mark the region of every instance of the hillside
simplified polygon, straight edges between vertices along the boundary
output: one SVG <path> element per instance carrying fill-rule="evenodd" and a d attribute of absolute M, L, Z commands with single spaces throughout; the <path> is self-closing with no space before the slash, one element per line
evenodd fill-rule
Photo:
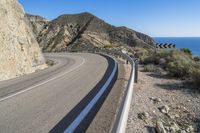
<path fill-rule="evenodd" d="M 30 25 L 32 29 L 36 36 L 38 35 L 41 30 L 42 30 L 44 25 L 47 24 L 48 20 L 46 20 L 46 19 L 39 16 L 29 15 L 31 14 L 26 14 L 27 19 L 30 21 L 31 25 Z"/>
<path fill-rule="evenodd" d="M 0 80 L 3 80 L 13 78 L 21 75 L 30 73 L 34 72 L 39 69 L 42 69 L 46 67 L 45 61 L 43 55 L 42 55 L 38 44 L 34 37 L 32 32 L 30 28 L 29 27 L 29 23 L 24 16 L 25 16 L 24 12 L 22 8 L 16 0 L 1 0 L 0 3 L 0 57 L 0 62 L 1 60 L 0 69 Z"/>
<path fill-rule="evenodd" d="M 127 28 L 125 27 L 116 27 L 109 24 L 89 13 L 83 13 L 79 14 L 68 14 L 62 15 L 57 18 L 54 20 L 48 22 L 44 22 L 42 28 L 39 33 L 35 32 L 38 41 L 40 45 L 43 49 L 43 51 L 64 51 L 75 48 L 102 47 L 108 46 L 113 47 L 118 47 L 120 46 L 125 47 L 129 46 L 133 47 L 137 46 L 142 47 L 152 47 L 154 43 L 154 40 L 150 37 L 146 35 Z M 38 31 L 34 29 L 35 25 L 34 23 L 32 23 L 33 31 Z M 38 21 L 35 21 L 36 24 Z M 44 19 L 39 19 L 42 20 Z"/>

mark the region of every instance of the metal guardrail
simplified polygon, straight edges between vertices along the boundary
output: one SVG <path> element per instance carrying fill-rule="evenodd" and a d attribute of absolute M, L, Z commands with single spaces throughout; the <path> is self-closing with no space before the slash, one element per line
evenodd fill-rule
<path fill-rule="evenodd" d="M 102 49 L 82 49 L 77 51 L 96 53 L 105 53 L 109 55 L 121 56 L 121 57 L 129 62 L 131 66 L 131 71 L 130 75 L 126 89 L 122 102 L 121 102 L 119 110 L 117 115 L 116 118 L 115 122 L 112 128 L 112 133 L 125 133 L 129 112 L 129 111 L 131 104 L 133 92 L 134 82 L 137 83 L 138 73 L 138 64 L 137 60 L 132 59 L 129 55 L 126 54 L 119 51 L 114 50 Z"/>
<path fill-rule="evenodd" d="M 110 50 L 101 50 L 101 52 L 105 51 L 105 52 L 117 54 L 119 55 L 125 59 L 130 63 L 131 67 L 131 71 L 130 76 L 128 82 L 128 83 L 125 94 L 120 106 L 118 114 L 117 114 L 115 122 L 112 129 L 112 133 L 125 133 L 126 128 L 127 124 L 128 117 L 131 104 L 133 92 L 134 82 L 137 82 L 137 77 L 136 73 L 137 65 L 134 60 L 128 55 L 118 51 Z M 136 62 L 137 64 L 137 60 Z"/>

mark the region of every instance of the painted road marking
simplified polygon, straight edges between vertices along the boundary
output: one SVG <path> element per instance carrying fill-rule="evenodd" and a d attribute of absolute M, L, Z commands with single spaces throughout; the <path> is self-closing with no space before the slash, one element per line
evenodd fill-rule
<path fill-rule="evenodd" d="M 111 74 L 109 78 L 98 93 L 96 95 L 89 103 L 82 111 L 75 119 L 68 127 L 64 132 L 65 133 L 70 133 L 74 132 L 74 131 L 78 126 L 81 122 L 87 115 L 92 108 L 97 102 L 99 99 L 103 94 L 106 90 L 110 84 L 115 75 L 115 74 L 117 70 L 117 64 L 115 60 L 115 66 L 112 73 Z"/>
<path fill-rule="evenodd" d="M 85 63 L 85 59 L 83 57 L 82 60 L 81 64 L 80 64 L 77 66 L 68 71 L 66 71 L 66 72 L 59 75 L 55 77 L 51 78 L 50 79 L 45 81 L 41 83 L 30 87 L 26 89 L 22 90 L 18 92 L 2 98 L 1 97 L 0 102 L 1 102 L 8 99 L 21 94 L 25 92 L 29 91 L 35 88 L 45 84 L 49 82 L 59 78 L 65 75 L 66 74 L 67 74 L 77 69 Z"/>

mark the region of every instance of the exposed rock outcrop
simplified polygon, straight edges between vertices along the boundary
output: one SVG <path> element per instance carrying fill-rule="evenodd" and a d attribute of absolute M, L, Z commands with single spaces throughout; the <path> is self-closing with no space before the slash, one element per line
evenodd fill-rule
<path fill-rule="evenodd" d="M 37 36 L 44 27 L 48 22 L 48 20 L 42 17 L 28 14 L 26 14 L 26 16 L 30 22 L 32 24 L 30 25 L 33 31 L 36 36 L 37 38 Z"/>
<path fill-rule="evenodd" d="M 142 47 L 153 47 L 154 41 L 152 38 L 146 35 L 132 30 L 125 27 L 116 27 L 111 25 L 96 17 L 89 13 L 82 13 L 80 14 L 68 14 L 60 16 L 56 19 L 49 22 L 44 25 L 42 30 L 41 30 L 38 35 L 38 31 L 34 33 L 37 35 L 37 39 L 40 45 L 43 49 L 45 51 L 63 51 L 74 48 L 78 48 L 82 47 L 86 48 L 91 47 L 104 47 L 107 45 L 114 47 L 125 46 L 123 47 L 129 46 L 133 47 L 137 46 Z"/>
<path fill-rule="evenodd" d="M 34 72 L 39 69 L 42 69 L 46 67 L 45 60 L 41 52 L 37 42 L 34 37 L 32 31 L 29 27 L 29 22 L 26 18 L 23 9 L 19 4 L 17 0 L 0 0 L 0 62 L 0 80 L 3 80 L 16 77 L 21 75 L 30 73 Z"/>

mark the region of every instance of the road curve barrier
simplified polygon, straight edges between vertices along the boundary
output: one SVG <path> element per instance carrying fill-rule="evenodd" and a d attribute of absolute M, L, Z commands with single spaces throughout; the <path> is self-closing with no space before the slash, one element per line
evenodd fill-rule
<path fill-rule="evenodd" d="M 111 50 L 102 50 L 105 52 L 111 54 L 116 54 L 127 60 L 130 63 L 131 67 L 131 71 L 127 86 L 124 96 L 120 105 L 120 107 L 117 115 L 115 119 L 115 122 L 112 128 L 112 133 L 125 133 L 126 128 L 127 124 L 128 117 L 130 108 L 131 105 L 133 92 L 134 82 L 137 82 L 137 78 L 136 71 L 134 71 L 138 68 L 136 68 L 136 64 L 137 62 L 128 55 L 119 51 Z"/>
<path fill-rule="evenodd" d="M 119 51 L 115 50 L 101 49 L 80 49 L 78 50 L 74 50 L 73 52 L 79 51 L 83 52 L 100 53 L 104 53 L 113 56 L 119 56 L 126 60 L 130 63 L 131 67 L 131 71 L 127 86 L 125 92 L 125 93 L 120 104 L 120 106 L 118 112 L 116 116 L 115 121 L 111 130 L 112 133 L 125 133 L 130 108 L 132 100 L 133 91 L 134 85 L 134 83 L 137 83 L 138 73 L 138 64 L 137 60 L 136 60 L 132 58 L 128 55 Z"/>

